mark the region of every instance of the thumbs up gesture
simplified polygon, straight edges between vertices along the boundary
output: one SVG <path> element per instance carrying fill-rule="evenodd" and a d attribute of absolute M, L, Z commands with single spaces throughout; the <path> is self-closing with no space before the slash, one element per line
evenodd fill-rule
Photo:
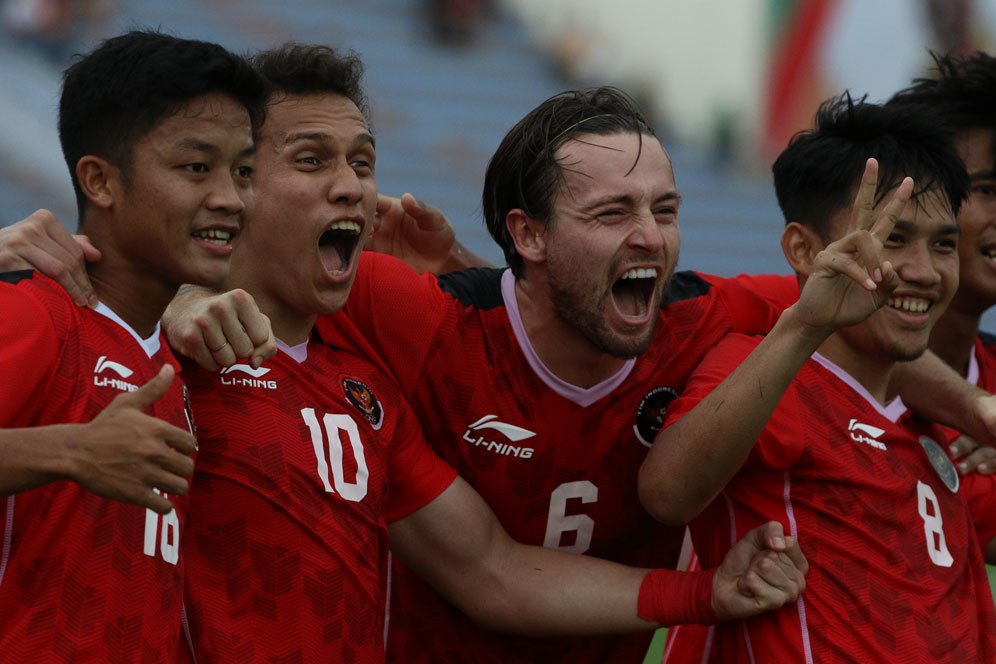
<path fill-rule="evenodd" d="M 164 494 L 183 495 L 189 487 L 188 478 L 193 472 L 194 464 L 190 456 L 195 449 L 195 440 L 191 433 L 143 412 L 167 392 L 174 379 L 175 369 L 166 364 L 155 377 L 135 391 L 120 394 L 88 424 L 78 425 L 78 433 L 71 438 L 66 450 L 69 466 L 69 476 L 86 489 L 104 497 L 140 505 L 165 515 L 172 510 L 172 503 L 153 489 L 158 489 Z"/>

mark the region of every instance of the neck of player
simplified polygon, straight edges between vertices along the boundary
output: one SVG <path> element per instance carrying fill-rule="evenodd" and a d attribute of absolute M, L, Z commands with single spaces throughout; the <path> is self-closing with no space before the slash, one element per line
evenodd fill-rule
<path fill-rule="evenodd" d="M 611 377 L 621 369 L 627 360 L 608 354 L 595 346 L 575 328 L 556 315 L 549 303 L 549 294 L 545 291 L 540 292 L 534 280 L 522 278 L 516 280 L 516 299 L 524 329 L 532 347 L 545 367 L 562 380 L 580 388 L 589 388 Z"/>
<path fill-rule="evenodd" d="M 931 332 L 929 345 L 931 350 L 962 376 L 967 376 L 972 349 L 978 335 L 981 318 L 980 314 L 973 311 L 965 311 L 956 306 L 956 302 L 952 302 Z"/>
<path fill-rule="evenodd" d="M 125 263 L 115 265 L 113 257 L 106 254 L 99 262 L 88 265 L 88 274 L 98 299 L 122 319 L 142 338 L 147 338 L 151 335 L 169 303 L 177 292 L 178 284 L 167 283 Z"/>
<path fill-rule="evenodd" d="M 841 334 L 837 333 L 830 336 L 818 349 L 818 353 L 843 370 L 865 388 L 879 404 L 884 405 L 895 395 L 889 394 L 888 388 L 895 360 L 884 357 L 882 353 L 865 352 L 849 343 Z"/>

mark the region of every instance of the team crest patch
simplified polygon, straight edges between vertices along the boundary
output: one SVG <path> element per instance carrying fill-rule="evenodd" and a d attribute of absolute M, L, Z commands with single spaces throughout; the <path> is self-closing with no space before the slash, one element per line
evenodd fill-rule
<path fill-rule="evenodd" d="M 364 382 L 351 378 L 344 378 L 343 383 L 344 393 L 348 401 L 358 409 L 375 430 L 379 430 L 383 422 L 383 408 L 371 389 Z"/>
<path fill-rule="evenodd" d="M 657 434 L 662 428 L 668 405 L 679 396 L 677 391 L 673 388 L 668 386 L 658 386 L 645 395 L 638 406 L 636 414 L 636 422 L 634 426 L 634 432 L 641 443 L 647 447 L 651 446 Z"/>
<path fill-rule="evenodd" d="M 953 464 L 949 458 L 935 441 L 926 436 L 920 436 L 919 441 L 932 465 L 947 488 L 955 494 L 960 486 L 960 478 Z"/>

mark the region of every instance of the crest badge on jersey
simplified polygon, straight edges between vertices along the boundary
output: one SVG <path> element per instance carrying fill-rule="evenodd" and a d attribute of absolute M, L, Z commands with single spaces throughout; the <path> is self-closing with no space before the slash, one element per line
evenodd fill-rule
<path fill-rule="evenodd" d="M 663 426 L 667 408 L 670 403 L 679 396 L 677 390 L 668 386 L 659 386 L 647 393 L 640 402 L 638 406 L 635 419 L 634 432 L 641 443 L 647 447 L 651 446 L 657 434 Z"/>
<path fill-rule="evenodd" d="M 949 490 L 956 494 L 960 485 L 960 478 L 951 460 L 934 440 L 926 436 L 920 436 L 919 441 L 932 465 L 942 481 Z"/>
<path fill-rule="evenodd" d="M 383 407 L 368 385 L 358 379 L 350 378 L 344 378 L 343 383 L 344 393 L 347 400 L 360 411 L 363 416 L 372 426 L 376 431 L 381 428 L 383 421 Z"/>

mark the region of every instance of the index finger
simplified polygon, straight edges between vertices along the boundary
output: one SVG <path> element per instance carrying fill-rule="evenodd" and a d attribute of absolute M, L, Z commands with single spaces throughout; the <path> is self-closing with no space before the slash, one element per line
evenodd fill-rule
<path fill-rule="evenodd" d="M 405 212 L 414 219 L 418 228 L 422 230 L 436 231 L 446 229 L 449 223 L 441 211 L 434 207 L 418 199 L 410 193 L 406 193 L 401 197 L 400 202 Z"/>
<path fill-rule="evenodd" d="M 880 240 L 884 242 L 892 231 L 911 197 L 914 185 L 913 178 L 905 177 L 879 216 L 875 220 L 869 231 Z"/>
<path fill-rule="evenodd" d="M 49 210 L 39 209 L 18 223 L 0 231 L 0 245 L 4 246 L 0 258 L 0 265 L 9 270 L 26 266 L 35 269 L 57 281 L 70 295 L 77 304 L 87 304 L 94 296 L 85 268 L 85 252 L 77 241 Z"/>
<path fill-rule="evenodd" d="M 878 178 L 878 161 L 874 158 L 868 158 L 865 166 L 852 209 L 851 221 L 849 231 L 862 230 L 867 230 L 871 228 L 874 222 L 874 216 L 873 212 Z"/>
<path fill-rule="evenodd" d="M 962 434 L 950 446 L 950 451 L 953 458 L 958 459 L 975 451 L 981 445 L 969 436 Z"/>
<path fill-rule="evenodd" d="M 792 537 L 786 537 L 786 549 L 780 553 L 786 556 L 804 576 L 808 572 L 809 566 L 808 561 L 801 549 L 796 538 Z"/>
<path fill-rule="evenodd" d="M 188 431 L 171 424 L 163 422 L 162 438 L 167 445 L 183 455 L 188 456 L 194 452 L 197 448 L 196 440 L 192 434 Z"/>
<path fill-rule="evenodd" d="M 381 215 L 385 213 L 397 204 L 400 205 L 400 199 L 398 198 L 379 193 L 377 198 L 376 213 L 377 215 Z"/>

